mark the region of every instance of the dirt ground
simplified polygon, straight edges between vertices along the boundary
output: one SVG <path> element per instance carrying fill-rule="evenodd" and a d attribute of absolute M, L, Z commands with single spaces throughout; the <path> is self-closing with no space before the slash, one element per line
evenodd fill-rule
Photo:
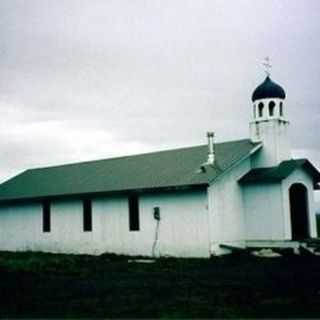
<path fill-rule="evenodd" d="M 16 253 L 0 252 L 0 318 L 7 318 L 85 318 L 91 317 L 126 318 L 246 318 L 313 317 L 320 318 L 320 256 L 295 256 L 289 253 L 280 258 L 257 258 L 245 253 L 209 259 L 160 259 L 153 263 L 129 263 L 127 257 L 108 255 L 99 256 L 46 254 L 40 253 Z"/>

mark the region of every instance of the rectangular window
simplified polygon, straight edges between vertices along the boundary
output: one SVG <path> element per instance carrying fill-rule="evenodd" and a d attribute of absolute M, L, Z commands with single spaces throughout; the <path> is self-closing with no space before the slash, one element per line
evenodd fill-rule
<path fill-rule="evenodd" d="M 50 206 L 50 202 L 48 201 L 44 201 L 42 204 L 43 228 L 43 232 L 49 232 L 51 231 Z"/>
<path fill-rule="evenodd" d="M 138 196 L 134 195 L 133 195 L 128 198 L 129 211 L 129 230 L 132 231 L 138 231 L 140 230 L 139 221 L 139 205 Z"/>
<path fill-rule="evenodd" d="M 87 199 L 83 200 L 83 231 L 92 231 L 92 203 L 90 199 Z"/>

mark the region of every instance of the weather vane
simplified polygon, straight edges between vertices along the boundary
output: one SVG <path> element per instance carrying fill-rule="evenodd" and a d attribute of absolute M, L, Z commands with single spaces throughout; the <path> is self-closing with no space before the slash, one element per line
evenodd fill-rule
<path fill-rule="evenodd" d="M 270 73 L 272 66 L 270 62 L 270 58 L 268 56 L 266 57 L 265 58 L 263 64 L 263 65 L 265 68 L 265 73 L 268 75 L 266 76 L 270 76 Z"/>

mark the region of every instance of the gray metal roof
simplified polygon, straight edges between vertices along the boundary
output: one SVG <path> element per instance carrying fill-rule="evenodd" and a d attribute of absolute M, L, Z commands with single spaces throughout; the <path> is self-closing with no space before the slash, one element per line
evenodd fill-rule
<path fill-rule="evenodd" d="M 207 159 L 207 145 L 203 145 L 191 147 L 109 159 L 63 165 L 44 168 L 32 169 L 26 171 L 0 185 L 0 202 L 18 200 L 64 196 L 96 194 L 112 192 L 123 192 L 133 190 L 139 190 L 188 186 L 204 186 L 235 163 L 249 154 L 258 144 L 253 144 L 248 139 L 215 144 L 216 162 L 215 167 L 210 167 L 204 172 L 199 171 L 200 167 Z"/>

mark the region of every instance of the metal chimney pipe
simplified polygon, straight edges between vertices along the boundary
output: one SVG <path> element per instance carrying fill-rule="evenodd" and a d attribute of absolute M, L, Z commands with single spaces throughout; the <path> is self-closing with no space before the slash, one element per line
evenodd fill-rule
<path fill-rule="evenodd" d="M 214 145 L 214 132 L 207 132 L 208 144 L 208 164 L 213 165 L 215 160 Z"/>

